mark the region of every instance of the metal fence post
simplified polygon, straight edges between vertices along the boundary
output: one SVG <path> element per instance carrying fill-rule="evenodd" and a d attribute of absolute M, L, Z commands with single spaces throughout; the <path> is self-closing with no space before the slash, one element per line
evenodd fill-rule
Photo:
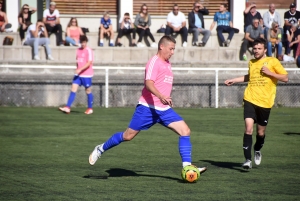
<path fill-rule="evenodd" d="M 218 108 L 219 94 L 219 87 L 218 74 L 219 70 L 217 68 L 215 71 L 215 108 Z"/>
<path fill-rule="evenodd" d="M 109 106 L 109 69 L 107 68 L 105 68 L 105 107 L 108 108 Z"/>

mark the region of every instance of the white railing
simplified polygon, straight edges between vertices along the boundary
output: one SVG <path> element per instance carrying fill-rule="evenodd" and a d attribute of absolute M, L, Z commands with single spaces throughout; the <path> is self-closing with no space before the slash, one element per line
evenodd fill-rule
<path fill-rule="evenodd" d="M 174 67 L 173 66 L 172 71 L 214 71 L 215 73 L 215 108 L 219 108 L 219 72 L 222 71 L 248 71 L 248 68 L 204 68 L 178 67 Z M 94 71 L 95 70 L 105 70 L 105 107 L 108 108 L 109 106 L 109 70 L 145 70 L 145 67 L 123 67 L 101 66 L 93 66 Z M 39 69 L 74 69 L 77 67 L 73 66 L 63 66 L 41 65 L 14 65 L 0 64 L 0 68 L 18 68 Z M 290 71 L 294 71 L 298 74 L 300 74 L 300 68 L 285 68 L 288 72 Z"/>

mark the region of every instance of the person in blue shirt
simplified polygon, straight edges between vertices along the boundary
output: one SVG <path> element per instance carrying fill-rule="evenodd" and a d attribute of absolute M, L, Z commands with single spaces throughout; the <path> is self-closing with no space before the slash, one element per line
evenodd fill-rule
<path fill-rule="evenodd" d="M 217 33 L 219 40 L 220 40 L 223 47 L 226 46 L 228 47 L 233 37 L 234 33 L 234 32 L 231 13 L 227 11 L 227 4 L 223 4 L 223 2 L 220 6 L 220 8 L 219 12 L 216 12 L 214 16 L 214 20 L 212 24 L 211 23 L 210 31 L 211 29 L 211 32 L 214 27 L 216 22 L 217 22 Z M 229 33 L 228 39 L 226 41 L 222 33 L 224 32 Z"/>
<path fill-rule="evenodd" d="M 99 46 L 103 47 L 103 41 L 104 35 L 107 35 L 110 39 L 109 47 L 110 46 L 114 46 L 114 33 L 111 20 L 108 12 L 104 12 L 104 14 L 100 21 L 100 36 L 99 34 L 100 39 Z"/>

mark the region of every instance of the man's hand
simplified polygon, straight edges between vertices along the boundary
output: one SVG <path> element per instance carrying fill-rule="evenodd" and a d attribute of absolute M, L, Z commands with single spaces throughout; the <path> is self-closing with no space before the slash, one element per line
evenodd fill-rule
<path fill-rule="evenodd" d="M 234 84 L 235 83 L 233 79 L 228 79 L 230 80 L 226 80 L 224 83 L 228 86 L 230 86 Z"/>
<path fill-rule="evenodd" d="M 264 66 L 261 68 L 261 72 L 265 74 L 270 76 L 272 73 L 266 66 Z"/>
<path fill-rule="evenodd" d="M 171 108 L 173 105 L 171 97 L 166 96 L 162 95 L 163 96 L 159 97 L 160 101 L 165 105 L 169 105 Z"/>

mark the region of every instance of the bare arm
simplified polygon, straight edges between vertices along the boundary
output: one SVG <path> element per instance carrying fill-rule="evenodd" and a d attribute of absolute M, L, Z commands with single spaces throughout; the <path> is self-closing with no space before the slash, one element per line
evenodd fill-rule
<path fill-rule="evenodd" d="M 180 26 L 185 27 L 186 25 L 186 21 L 182 22 L 182 25 Z"/>
<path fill-rule="evenodd" d="M 38 10 L 34 7 L 29 7 L 29 10 L 31 10 L 32 14 L 36 12 Z"/>
<path fill-rule="evenodd" d="M 67 36 L 70 37 L 70 28 L 68 27 L 66 31 L 67 32 Z"/>
<path fill-rule="evenodd" d="M 56 22 L 56 24 L 60 24 L 60 19 L 61 18 L 57 17 Z"/>
<path fill-rule="evenodd" d="M 233 28 L 233 24 L 231 20 L 230 23 L 230 27 Z"/>
<path fill-rule="evenodd" d="M 261 72 L 271 77 L 275 78 L 280 81 L 285 82 L 285 83 L 288 82 L 288 75 L 286 74 L 277 74 L 270 71 L 267 67 L 263 66 L 261 70 Z"/>
<path fill-rule="evenodd" d="M 48 24 L 46 19 L 47 18 L 43 17 L 43 22 L 44 24 Z"/>
<path fill-rule="evenodd" d="M 84 35 L 84 34 L 81 28 L 79 27 L 78 27 L 80 34 L 80 35 Z"/>
<path fill-rule="evenodd" d="M 245 39 L 252 42 L 255 41 L 250 37 L 250 33 L 247 33 L 246 31 L 245 35 Z"/>
<path fill-rule="evenodd" d="M 23 25 L 23 22 L 21 17 L 18 18 L 19 24 Z"/>
<path fill-rule="evenodd" d="M 239 77 L 231 79 L 226 80 L 224 83 L 228 86 L 235 84 L 233 83 L 248 82 L 249 80 L 249 74 Z"/>
<path fill-rule="evenodd" d="M 4 13 L 5 24 L 4 22 L 5 25 L 8 24 L 8 19 L 6 13 Z"/>
<path fill-rule="evenodd" d="M 158 91 L 154 85 L 154 81 L 150 80 L 146 80 L 145 83 L 146 89 L 152 93 L 153 94 L 160 99 L 160 100 L 164 105 L 168 105 L 172 107 L 172 101 L 171 97 L 166 96 L 162 94 Z"/>
<path fill-rule="evenodd" d="M 256 6 L 256 4 L 252 4 L 248 6 L 244 11 L 245 14 L 248 14 L 250 11 L 252 7 Z"/>
<path fill-rule="evenodd" d="M 211 24 L 210 29 L 210 31 L 212 31 L 215 25 L 215 21 Z"/>
<path fill-rule="evenodd" d="M 78 69 L 76 69 L 75 74 L 78 75 L 83 71 L 85 70 L 91 65 L 92 61 L 88 61 L 84 66 Z"/>

